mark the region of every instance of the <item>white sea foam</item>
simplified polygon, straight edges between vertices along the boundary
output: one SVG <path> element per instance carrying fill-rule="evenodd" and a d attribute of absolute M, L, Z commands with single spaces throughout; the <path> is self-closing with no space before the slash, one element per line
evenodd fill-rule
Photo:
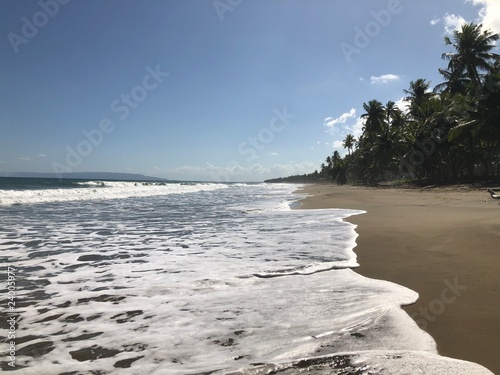
<path fill-rule="evenodd" d="M 78 182 L 74 185 L 81 185 L 81 188 L 59 188 L 27 190 L 0 190 L 0 205 L 25 204 L 76 201 L 94 200 L 119 199 L 137 197 L 158 196 L 162 195 L 191 193 L 202 191 L 210 191 L 223 188 L 227 188 L 230 185 L 215 183 L 176 183 L 140 182 L 105 181 L 90 181 L 86 182 Z"/>
<path fill-rule="evenodd" d="M 82 201 L 72 204 L 23 205 L 0 208 L 2 219 L 1 261 L 17 268 L 18 298 L 20 306 L 17 335 L 25 340 L 18 345 L 17 365 L 25 367 L 16 372 L 23 374 L 58 374 L 66 372 L 116 374 L 176 374 L 213 373 L 266 374 L 271 372 L 293 374 L 305 363 L 315 364 L 308 373 L 341 373 L 346 369 L 368 374 L 434 373 L 439 374 L 491 374 L 481 366 L 438 356 L 433 339 L 418 327 L 399 306 L 417 301 L 417 293 L 396 284 L 362 277 L 349 268 L 357 265 L 353 250 L 357 236 L 354 225 L 343 220 L 349 216 L 364 212 L 348 210 L 289 210 L 284 206 L 295 199 L 289 194 L 295 186 L 233 185 L 228 188 L 194 193 L 118 200 Z M 338 363 L 338 371 L 332 369 L 331 363 Z"/>

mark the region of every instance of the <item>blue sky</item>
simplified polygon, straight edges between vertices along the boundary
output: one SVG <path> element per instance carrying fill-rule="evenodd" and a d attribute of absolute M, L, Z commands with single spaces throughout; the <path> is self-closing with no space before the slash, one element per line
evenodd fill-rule
<path fill-rule="evenodd" d="M 339 144 L 348 132 L 359 136 L 363 103 L 372 99 L 400 101 L 411 79 L 426 78 L 434 85 L 441 81 L 437 68 L 446 66 L 440 55 L 449 50 L 443 43 L 443 36 L 466 21 L 482 22 L 496 33 L 499 29 L 500 7 L 497 0 L 360 0 L 356 1 L 296 0 L 49 0 L 31 1 L 5 0 L 0 3 L 0 173 L 25 171 L 38 172 L 66 172 L 99 171 L 140 173 L 174 179 L 224 181 L 261 181 L 267 178 L 313 172 L 334 149 L 346 153 Z"/>

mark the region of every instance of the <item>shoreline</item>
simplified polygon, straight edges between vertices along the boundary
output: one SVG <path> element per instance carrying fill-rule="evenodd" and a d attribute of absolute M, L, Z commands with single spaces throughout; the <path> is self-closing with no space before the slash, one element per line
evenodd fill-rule
<path fill-rule="evenodd" d="M 419 293 L 419 299 L 416 303 L 402 308 L 435 340 L 439 355 L 475 362 L 487 368 L 494 373 L 500 374 L 500 362 L 497 357 L 500 352 L 500 277 L 500 207 L 498 201 L 491 200 L 485 189 L 477 190 L 459 187 L 423 189 L 377 188 L 325 185 L 308 185 L 296 192 L 307 196 L 300 201 L 299 209 L 334 208 L 364 210 L 366 214 L 351 216 L 346 220 L 357 225 L 357 245 L 354 249 L 360 266 L 354 270 L 363 276 L 390 281 L 409 288 Z"/>

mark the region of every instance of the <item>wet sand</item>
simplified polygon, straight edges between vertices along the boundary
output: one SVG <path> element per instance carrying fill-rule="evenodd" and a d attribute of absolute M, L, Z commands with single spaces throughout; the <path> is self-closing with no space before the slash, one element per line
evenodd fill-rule
<path fill-rule="evenodd" d="M 463 187 L 416 189 L 394 189 L 325 185 L 310 185 L 303 189 L 309 196 L 302 201 L 300 208 L 346 208 L 366 210 L 366 214 L 351 217 L 347 220 L 357 225 L 358 236 L 355 250 L 360 267 L 355 271 L 367 277 L 391 281 L 409 288 L 419 293 L 420 297 L 417 303 L 403 308 L 435 339 L 439 354 L 482 364 L 496 374 L 500 374 L 500 201 L 491 199 L 486 190 Z"/>

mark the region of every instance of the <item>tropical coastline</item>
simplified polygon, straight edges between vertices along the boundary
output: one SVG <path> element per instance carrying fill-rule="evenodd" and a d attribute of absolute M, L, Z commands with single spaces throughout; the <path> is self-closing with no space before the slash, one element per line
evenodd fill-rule
<path fill-rule="evenodd" d="M 296 1 L 111 1 L 28 0 L 0 2 L 3 32 L 2 141 L 0 152 L 0 262 L 4 271 L 0 291 L 0 318 L 5 334 L 0 343 L 0 371 L 26 375 L 138 375 L 284 375 L 377 374 L 500 375 L 500 13 L 500 0 L 428 1 L 397 0 L 345 1 L 300 0 Z"/>
<path fill-rule="evenodd" d="M 453 47 L 454 51 L 442 53 L 442 58 L 449 61 L 447 68 L 438 70 L 445 80 L 432 88 L 430 80 L 420 78 L 410 82 L 399 105 L 390 100 L 384 105 L 381 101 L 373 99 L 363 103 L 364 114 L 360 117 L 361 130 L 356 137 L 349 132 L 342 142 L 336 142 L 348 151 L 343 157 L 337 149 L 325 159 L 320 168 L 311 173 L 270 179 L 265 182 L 319 183 L 333 181 L 340 185 L 349 183 L 375 186 L 381 183 L 415 183 L 425 185 L 500 181 L 500 132 L 498 128 L 500 93 L 500 55 L 493 52 L 500 37 L 490 30 L 484 30 L 481 24 L 469 23 L 454 31 L 452 37 L 444 36 L 445 45 Z M 338 119 L 328 118 L 324 121 L 329 132 L 333 132 L 336 126 L 355 113 L 354 108 L 352 113 L 346 113 Z"/>
<path fill-rule="evenodd" d="M 405 286 L 419 293 L 418 302 L 404 308 L 417 324 L 434 338 L 439 353 L 445 356 L 479 363 L 495 373 L 500 373 L 499 351 L 500 321 L 498 270 L 500 266 L 498 251 L 500 218 L 498 202 L 491 199 L 485 190 L 460 187 L 421 189 L 384 189 L 348 186 L 309 185 L 299 192 L 307 195 L 299 207 L 303 209 L 332 208 L 345 208 L 365 210 L 366 214 L 349 217 L 348 221 L 357 225 L 358 234 L 356 251 L 359 267 L 355 271 L 367 277 L 386 280 Z"/>

